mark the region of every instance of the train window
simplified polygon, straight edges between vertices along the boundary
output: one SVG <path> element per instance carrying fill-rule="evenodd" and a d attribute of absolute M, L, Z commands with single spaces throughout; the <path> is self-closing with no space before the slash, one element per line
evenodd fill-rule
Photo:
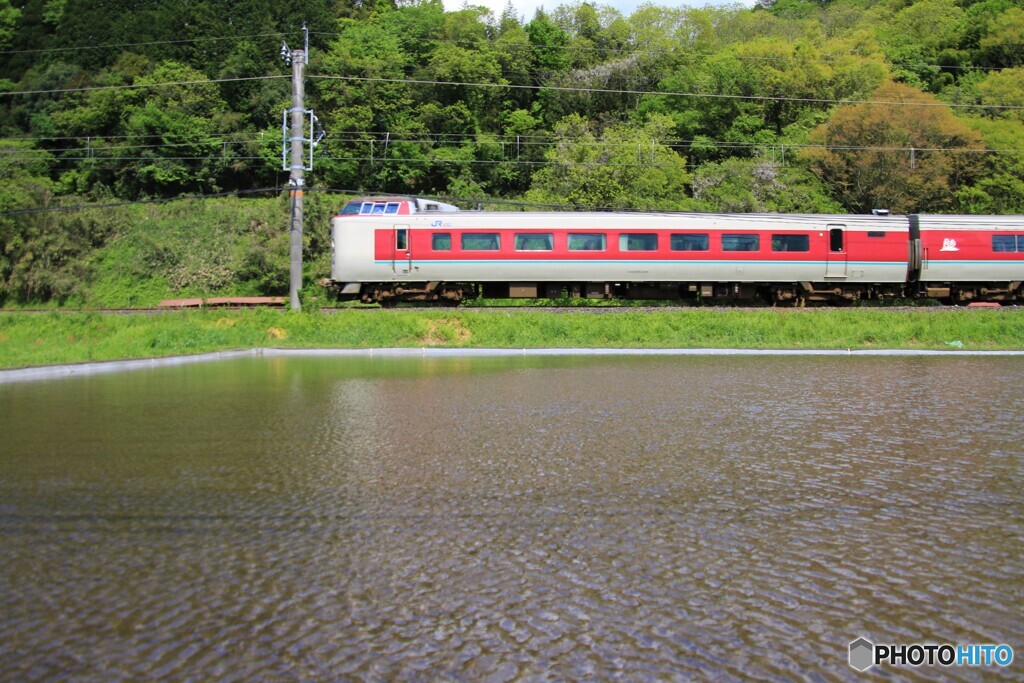
<path fill-rule="evenodd" d="M 1024 252 L 1024 235 L 1017 236 L 1011 235 L 994 235 L 992 238 L 992 248 L 994 252 L 1002 253 L 1017 252 Z"/>
<path fill-rule="evenodd" d="M 396 249 L 400 250 L 404 250 L 408 249 L 408 229 L 396 229 Z"/>
<path fill-rule="evenodd" d="M 723 251 L 759 251 L 759 235 L 727 234 L 722 234 L 722 247 Z"/>
<path fill-rule="evenodd" d="M 386 204 L 385 208 L 384 213 L 390 215 L 394 214 L 398 214 L 400 205 L 398 202 L 391 202 Z"/>
<path fill-rule="evenodd" d="M 465 233 L 461 235 L 461 247 L 465 250 L 499 250 L 500 246 L 499 233 Z"/>
<path fill-rule="evenodd" d="M 886 232 L 882 231 L 869 231 L 866 235 L 870 238 L 883 238 L 886 236 Z"/>
<path fill-rule="evenodd" d="M 672 234 L 670 238 L 670 247 L 672 251 L 707 251 L 709 248 L 709 234 Z"/>
<path fill-rule="evenodd" d="M 377 203 L 373 205 L 372 212 L 373 215 L 383 215 L 385 212 L 385 203 Z"/>
<path fill-rule="evenodd" d="M 371 202 L 365 202 L 361 204 L 360 213 L 362 215 L 368 215 L 372 213 L 374 204 Z"/>
<path fill-rule="evenodd" d="M 446 251 L 451 250 L 452 246 L 451 235 L 450 233 L 432 233 L 432 249 L 436 251 Z"/>
<path fill-rule="evenodd" d="M 518 251 L 551 251 L 553 248 L 553 234 L 515 234 L 514 239 L 514 249 Z"/>
<path fill-rule="evenodd" d="M 620 234 L 619 249 L 625 251 L 656 251 L 658 247 L 656 234 Z"/>
<path fill-rule="evenodd" d="M 341 215 L 352 215 L 360 213 L 361 204 L 356 202 L 351 202 L 342 209 Z"/>
<path fill-rule="evenodd" d="M 773 234 L 771 238 L 771 247 L 772 251 L 783 252 L 809 252 L 809 236 L 804 234 Z"/>
<path fill-rule="evenodd" d="M 572 251 L 604 251 L 606 248 L 606 235 L 598 233 L 570 233 L 568 236 L 568 249 Z"/>
<path fill-rule="evenodd" d="M 830 251 L 835 252 L 842 252 L 844 248 L 844 229 L 839 227 L 829 228 L 830 239 L 829 244 Z"/>

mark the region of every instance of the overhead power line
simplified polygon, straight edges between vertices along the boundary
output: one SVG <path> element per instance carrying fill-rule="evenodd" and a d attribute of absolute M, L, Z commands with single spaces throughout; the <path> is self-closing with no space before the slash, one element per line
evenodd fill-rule
<path fill-rule="evenodd" d="M 863 56 L 856 53 L 842 53 L 831 56 L 808 57 L 804 55 L 748 55 L 692 50 L 684 46 L 650 49 L 642 46 L 616 47 L 579 44 L 545 46 L 529 45 L 530 50 L 587 52 L 598 54 L 618 54 L 624 57 L 654 57 L 666 55 L 688 56 L 701 58 L 725 56 L 741 61 L 762 62 L 786 62 L 795 61 L 832 64 L 840 62 L 844 57 L 857 58 Z M 89 50 L 105 50 L 162 45 L 175 45 L 200 42 L 233 41 L 271 37 L 278 38 L 287 35 L 284 31 L 234 36 L 218 36 L 112 44 L 1 50 L 0 55 L 56 53 Z M 969 66 L 898 61 L 889 63 L 895 66 L 914 68 L 932 68 L 963 71 L 1002 71 L 1005 67 Z M 432 43 L 460 45 L 460 40 L 434 39 Z M 309 35 L 332 36 L 344 36 L 341 32 L 315 32 L 311 31 Z M 527 71 L 532 75 L 541 75 L 550 73 L 539 71 Z M 492 46 L 497 45 L 491 40 Z"/>
<path fill-rule="evenodd" d="M 864 104 L 878 106 L 945 107 L 976 110 L 1024 110 L 1024 105 L 971 104 L 936 102 L 868 100 L 813 98 L 761 95 L 742 95 L 711 93 L 602 88 L 571 86 L 465 82 L 422 79 L 348 76 L 336 76 L 319 74 L 307 76 L 315 80 L 332 80 L 352 82 L 367 82 L 485 88 L 497 88 L 625 95 L 644 95 L 732 100 L 850 105 Z M 1 96 L 63 94 L 67 93 L 150 88 L 265 80 L 278 80 L 290 78 L 286 75 L 258 76 L 111 86 L 92 86 L 44 90 L 28 90 L 0 92 Z"/>
<path fill-rule="evenodd" d="M 541 159 L 537 160 L 510 158 L 492 159 L 451 159 L 440 157 L 399 157 L 368 155 L 328 155 L 316 157 L 320 161 L 349 161 L 388 164 L 399 163 L 452 165 L 475 165 L 479 166 L 509 164 L 524 166 L 548 166 L 553 165 L 574 166 L 628 167 L 633 166 L 654 167 L 658 165 L 647 162 L 628 163 L 603 161 L 573 162 Z M 1024 155 L 1024 150 L 994 150 L 974 148 L 933 148 L 796 146 L 783 145 L 751 146 L 747 149 L 762 149 L 767 153 L 794 151 L 805 149 L 820 149 L 831 152 L 857 151 L 919 155 L 927 153 Z M 68 156 L 47 161 L 51 165 L 84 162 L 212 162 L 233 164 L 238 162 L 267 161 L 267 157 L 234 155 L 225 157 L 207 155 L 203 156 Z M 22 162 L 40 161 L 36 158 L 13 156 L 6 160 Z M 673 145 L 668 147 L 673 150 L 686 147 Z M 650 151 L 644 149 L 641 154 Z"/>
<path fill-rule="evenodd" d="M 840 63 L 845 58 L 864 60 L 864 55 L 856 52 L 834 53 L 825 52 L 821 57 L 810 57 L 803 55 L 746 55 L 723 51 L 716 52 L 691 49 L 682 45 L 653 49 L 638 45 L 623 47 L 617 47 L 568 43 L 564 45 L 546 45 L 542 46 L 531 44 L 521 47 L 532 51 L 542 50 L 546 52 L 578 52 L 598 54 L 620 54 L 619 60 L 633 57 L 643 57 L 674 56 L 704 58 L 713 57 L 733 58 L 739 61 L 762 62 L 802 62 L 832 64 Z M 914 68 L 933 68 L 964 71 L 1001 71 L 1005 67 L 967 66 L 899 61 L 889 61 L 890 65 Z M 445 39 L 431 39 L 431 43 L 461 46 L 464 41 Z M 342 32 L 310 32 L 311 35 L 332 36 L 345 36 Z M 491 48 L 500 48 L 496 40 L 486 41 Z M 551 73 L 536 71 L 526 71 L 530 74 Z M 512 47 L 519 48 L 520 46 L 514 43 Z M 597 63 L 594 67 L 605 66 Z"/>
<path fill-rule="evenodd" d="M 919 155 L 933 153 L 1002 155 L 1024 155 L 1024 149 L 972 147 L 911 147 L 876 145 L 828 145 L 805 143 L 766 143 L 700 140 L 666 140 L 649 143 L 632 142 L 610 143 L 598 140 L 582 141 L 552 136 L 525 136 L 519 141 L 512 137 L 497 140 L 477 141 L 470 137 L 455 141 L 461 146 L 471 145 L 501 147 L 501 159 L 448 159 L 435 156 L 415 157 L 386 155 L 383 146 L 376 154 L 372 148 L 384 141 L 365 137 L 335 137 L 330 140 L 335 151 L 317 154 L 316 159 L 323 161 L 348 161 L 378 163 L 454 164 L 483 165 L 514 164 L 525 166 L 568 165 L 649 166 L 649 163 L 569 162 L 558 160 L 520 158 L 520 150 L 531 147 L 549 149 L 563 142 L 583 147 L 607 147 L 636 149 L 639 157 L 650 153 L 654 145 L 678 152 L 719 150 L 776 153 L 814 149 L 832 152 L 869 152 Z M 202 143 L 155 145 L 126 145 L 106 147 L 80 147 L 45 151 L 62 153 L 48 160 L 26 154 L 20 149 L 0 150 L 0 156 L 11 162 L 45 162 L 51 165 L 84 162 L 98 163 L 143 161 L 150 162 L 209 162 L 230 163 L 268 160 L 264 156 L 227 154 L 227 144 L 246 144 L 246 141 L 215 141 L 222 144 L 221 152 L 201 155 L 145 156 L 126 154 L 132 150 L 189 147 Z M 392 148 L 401 143 L 434 145 L 440 141 L 425 138 L 405 139 L 390 135 L 389 143 Z M 366 154 L 350 153 L 363 145 L 371 148 Z M 430 147 L 431 152 L 455 148 L 450 142 L 444 147 Z"/>
<path fill-rule="evenodd" d="M 0 92 L 0 96 L 30 95 L 63 94 L 67 93 L 135 89 L 154 88 L 189 85 L 199 85 L 232 82 L 289 79 L 289 75 L 270 75 L 266 76 L 237 77 L 214 79 L 168 82 L 137 84 L 130 84 L 111 86 L 92 86 L 46 90 L 25 90 Z"/>
<path fill-rule="evenodd" d="M 145 161 L 149 162 L 192 161 L 229 162 L 265 160 L 265 157 L 257 156 L 237 156 L 223 157 L 215 155 L 208 155 L 204 156 L 64 156 L 54 159 L 51 165 L 60 163 L 75 162 Z M 27 157 L 7 157 L 8 161 L 40 161 L 36 158 Z"/>
<path fill-rule="evenodd" d="M 349 131 L 337 131 L 323 143 L 329 148 L 350 147 L 366 145 L 392 146 L 398 144 L 437 145 L 449 148 L 456 146 L 474 145 L 483 148 L 501 146 L 505 151 L 530 148 L 550 148 L 564 142 L 583 147 L 598 147 L 646 144 L 651 143 L 623 142 L 612 143 L 598 139 L 588 141 L 550 134 L 479 136 L 473 133 L 415 132 L 411 138 L 387 131 Z M 122 157 L 103 156 L 99 153 L 128 150 L 185 148 L 213 144 L 223 147 L 258 144 L 264 141 L 263 136 L 225 132 L 194 134 L 169 134 L 105 136 L 21 137 L 8 139 L 16 141 L 79 141 L 78 146 L 44 147 L 34 150 L 60 156 L 60 160 L 74 159 L 66 153 L 96 154 L 95 160 L 109 160 Z M 806 149 L 825 149 L 837 151 L 911 151 L 910 147 L 867 145 L 826 145 L 785 141 L 763 142 L 746 142 L 708 139 L 692 140 L 664 139 L 653 143 L 674 149 L 707 148 L 748 150 L 782 148 L 789 150 Z M 1022 154 L 1024 149 L 976 147 L 972 148 L 914 147 L 919 152 L 943 152 L 966 151 L 979 153 Z M 26 150 L 18 147 L 5 147 L 0 143 L 0 157 L 17 160 L 40 159 L 25 154 Z M 123 142 L 119 141 L 167 139 L 158 144 Z M 274 145 L 280 145 L 280 137 L 271 137 Z M 321 155 L 316 158 L 329 159 L 333 157 Z M 211 157 L 180 157 L 195 159 Z M 242 159 L 259 157 L 232 157 Z"/>
<path fill-rule="evenodd" d="M 0 51 L 0 55 L 35 53 L 44 53 L 86 50 L 106 50 L 119 48 L 179 44 L 209 41 L 241 40 L 253 38 L 270 37 L 279 37 L 285 34 L 278 32 L 274 33 L 253 34 L 238 36 L 204 37 L 185 39 L 154 41 L 99 45 L 73 46 L 63 47 L 4 50 Z"/>
<path fill-rule="evenodd" d="M 166 139 L 183 138 L 192 139 L 195 133 L 178 133 L 169 132 L 156 134 L 136 134 L 110 135 L 99 133 L 92 135 L 56 136 L 19 136 L 15 138 L 6 138 L 7 140 L 14 139 L 18 141 L 31 141 L 35 142 L 46 141 L 56 141 L 79 140 L 85 142 L 90 140 L 105 141 L 137 139 Z M 202 133 L 206 137 L 226 137 L 240 135 L 238 131 L 232 132 L 210 133 Z M 243 142 L 246 140 L 237 140 Z"/>
<path fill-rule="evenodd" d="M 165 198 L 62 206 L 52 206 L 12 210 L 0 212 L 0 216 L 7 216 L 80 211 L 142 205 L 161 204 L 182 201 L 191 201 L 212 199 L 230 196 L 286 192 L 292 187 L 278 186 L 274 187 L 245 190 L 240 190 Z M 638 207 L 584 206 L 568 204 L 556 204 L 487 197 L 477 197 L 473 198 L 438 195 L 431 195 L 432 198 L 449 203 L 500 205 L 523 209 L 529 207 L 545 209 L 577 211 L 582 210 L 595 210 L 634 213 L 657 213 L 684 214 L 689 212 L 671 210 L 667 211 L 657 207 Z M 305 186 L 307 192 L 329 195 L 341 195 L 359 197 L 408 197 L 408 193 L 376 192 L 368 190 L 360 190 Z M 705 216 L 721 216 L 736 215 L 718 212 L 701 212 Z M 768 220 L 781 220 L 778 214 L 760 214 Z"/>
<path fill-rule="evenodd" d="M 111 145 L 93 145 L 57 148 L 43 148 L 43 150 L 51 154 L 61 154 L 69 152 L 80 152 L 92 154 L 122 150 L 184 148 L 215 144 L 224 147 L 228 145 L 251 144 L 258 141 L 254 139 L 234 140 L 215 139 L 217 140 L 199 139 L 192 137 L 189 141 L 176 143 L 144 144 L 134 144 L 126 143 Z M 0 155 L 16 154 L 19 150 L 15 149 L 8 151 L 0 147 Z M 96 138 L 96 142 L 100 142 L 101 138 Z M 211 134 L 210 138 L 219 137 Z"/>
<path fill-rule="evenodd" d="M 473 144 L 480 147 L 501 146 L 506 150 L 529 147 L 550 148 L 564 142 L 571 142 L 574 146 L 591 147 L 615 147 L 659 145 L 673 149 L 683 149 L 715 147 L 721 149 L 824 149 L 836 151 L 900 151 L 937 152 L 1024 153 L 1024 149 L 992 149 L 983 147 L 963 148 L 875 146 L 867 145 L 828 145 L 779 141 L 771 142 L 746 142 L 715 140 L 658 140 L 651 143 L 635 142 L 610 142 L 597 139 L 586 141 L 555 135 L 510 135 L 481 139 L 469 134 L 431 134 L 417 133 L 415 138 L 403 138 L 391 132 L 367 132 L 343 131 L 334 135 L 329 139 L 328 144 L 346 143 L 352 145 L 368 144 L 383 145 L 386 139 L 389 146 L 404 143 L 434 145 Z"/>
<path fill-rule="evenodd" d="M 274 187 L 246 190 L 240 190 L 167 198 L 162 198 L 93 204 L 85 204 L 65 206 L 53 206 L 11 210 L 0 212 L 0 216 L 10 216 L 43 213 L 100 209 L 138 205 L 157 204 L 181 201 L 218 198 L 239 195 L 279 192 L 289 189 L 286 187 Z"/>
<path fill-rule="evenodd" d="M 819 98 L 806 98 L 779 96 L 742 95 L 686 92 L 596 88 L 567 86 L 460 82 L 420 79 L 317 75 L 310 75 L 313 80 L 334 80 L 364 82 L 374 82 L 467 87 L 520 89 L 627 95 L 653 95 L 734 100 L 795 102 L 827 104 L 865 104 L 881 106 L 902 106 L 945 107 L 971 109 L 1023 110 L 1024 106 L 1016 105 L 994 105 L 962 104 L 939 102 L 861 100 L 842 100 Z"/>

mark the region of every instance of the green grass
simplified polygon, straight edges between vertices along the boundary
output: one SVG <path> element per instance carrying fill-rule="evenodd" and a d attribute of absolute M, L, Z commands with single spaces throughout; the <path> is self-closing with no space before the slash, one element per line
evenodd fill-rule
<path fill-rule="evenodd" d="M 446 310 L 402 309 L 387 311 L 292 312 L 271 310 L 233 311 L 210 310 L 143 315 L 50 312 L 37 314 L 0 313 L 0 367 L 7 368 L 104 360 L 153 357 L 261 347 L 322 348 L 442 347 L 457 348 L 684 348 L 805 349 L 944 349 L 989 350 L 1024 349 L 1024 310 L 979 310 L 949 309 L 913 312 L 878 309 L 653 310 L 621 310 L 598 313 L 524 310 Z"/>

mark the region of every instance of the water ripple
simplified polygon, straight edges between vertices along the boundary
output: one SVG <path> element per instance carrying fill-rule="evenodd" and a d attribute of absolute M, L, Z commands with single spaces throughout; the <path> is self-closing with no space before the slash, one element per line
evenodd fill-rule
<path fill-rule="evenodd" d="M 859 635 L 881 642 L 1021 642 L 1024 585 L 1024 424 L 1018 359 L 716 359 L 404 361 L 253 360 L 1 388 L 6 454 L 0 461 L 0 680 L 316 680 L 421 681 L 764 679 L 855 680 L 845 649 Z M 1017 671 L 901 669 L 900 676 L 973 680 Z M 68 416 L 56 430 L 50 416 Z"/>

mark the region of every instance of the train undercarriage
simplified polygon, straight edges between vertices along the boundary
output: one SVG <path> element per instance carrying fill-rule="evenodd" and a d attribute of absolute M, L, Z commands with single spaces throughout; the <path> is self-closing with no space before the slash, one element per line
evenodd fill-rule
<path fill-rule="evenodd" d="M 420 302 L 454 306 L 467 299 L 484 298 L 675 300 L 692 304 L 767 304 L 781 306 L 848 305 L 858 301 L 882 301 L 900 299 L 930 299 L 952 305 L 986 302 L 1024 304 L 1024 287 L 1021 282 L 995 283 L 927 283 L 853 284 L 833 282 L 763 283 L 557 283 L 540 282 L 452 283 L 443 282 L 346 284 L 324 281 L 324 285 L 334 288 L 341 300 L 358 300 L 387 307 L 403 302 Z"/>

